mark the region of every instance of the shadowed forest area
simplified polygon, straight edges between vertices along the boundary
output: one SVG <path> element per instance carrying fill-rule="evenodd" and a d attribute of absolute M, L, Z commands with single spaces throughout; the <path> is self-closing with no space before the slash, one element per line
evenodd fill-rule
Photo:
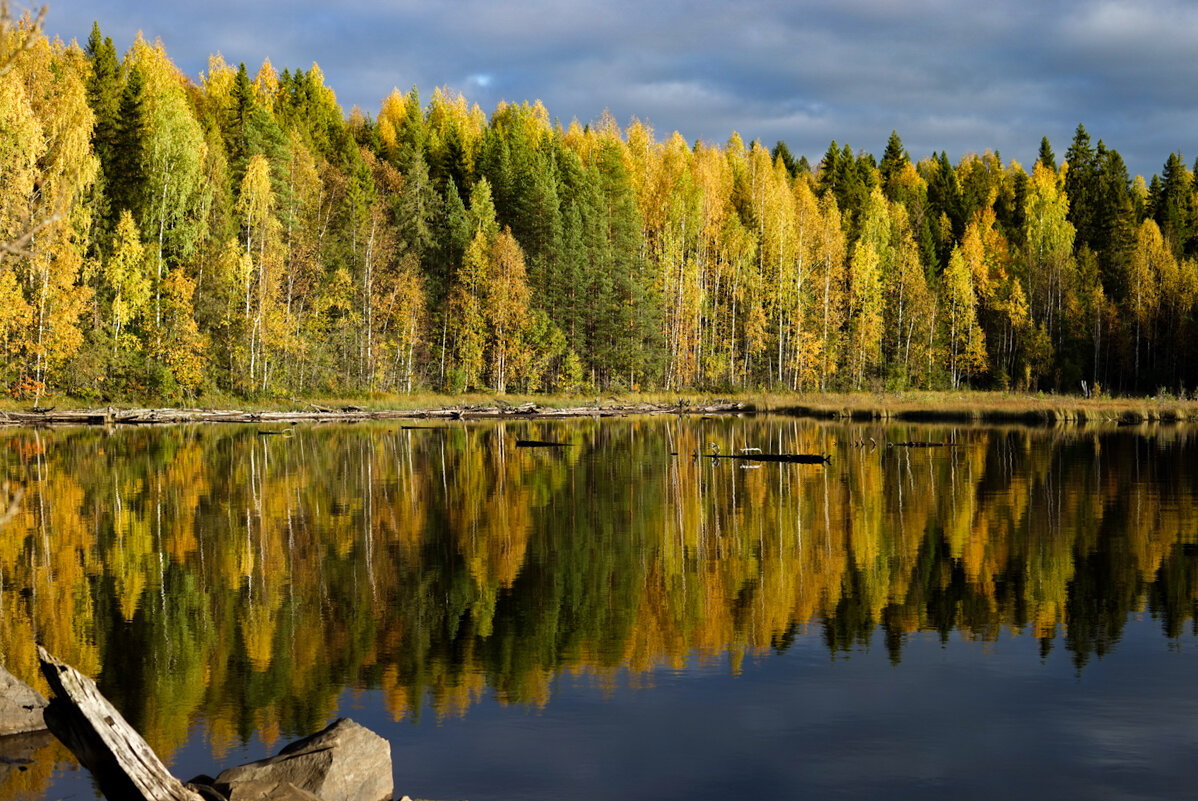
<path fill-rule="evenodd" d="M 880 158 L 834 141 L 818 160 L 732 135 L 723 145 L 664 137 L 635 119 L 623 129 L 607 114 L 588 124 L 558 122 L 539 102 L 502 103 L 489 114 L 450 91 L 391 93 L 375 115 L 342 110 L 318 67 L 232 66 L 215 54 L 198 79 L 181 74 L 162 43 L 139 39 L 122 55 L 97 23 L 84 46 L 48 40 L 29 17 L 0 26 L 0 383 L 15 398 L 63 394 L 89 402 L 141 398 L 175 401 L 213 395 L 252 398 L 431 391 L 832 390 L 958 388 L 1185 394 L 1197 386 L 1194 318 L 1198 287 L 1198 194 L 1182 154 L 1168 154 L 1160 175 L 1131 179 L 1119 154 L 1081 127 L 1059 160 L 1046 139 L 1031 170 L 989 151 L 951 163 L 944 152 L 912 158 L 895 132 Z"/>

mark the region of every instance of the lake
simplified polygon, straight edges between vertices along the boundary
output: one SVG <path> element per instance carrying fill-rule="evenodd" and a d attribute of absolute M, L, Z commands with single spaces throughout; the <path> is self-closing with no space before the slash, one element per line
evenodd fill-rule
<path fill-rule="evenodd" d="M 4 475 L 25 488 L 18 512 L 0 532 L 0 657 L 26 681 L 36 677 L 35 640 L 86 672 L 183 779 L 261 757 L 341 716 L 349 716 L 391 741 L 397 794 L 448 799 L 954 798 L 1068 797 L 1173 798 L 1192 794 L 1198 742 L 1198 427 L 1174 426 L 1050 428 L 830 423 L 789 418 L 717 416 L 399 425 L 312 425 L 269 437 L 252 425 L 2 432 Z M 0 798 L 93 799 L 91 779 L 59 745 L 50 743 L 26 771 L 0 765 Z M 722 458 L 741 449 L 830 455 L 829 464 L 761 463 Z M 570 443 L 562 448 L 517 448 L 517 438 Z"/>

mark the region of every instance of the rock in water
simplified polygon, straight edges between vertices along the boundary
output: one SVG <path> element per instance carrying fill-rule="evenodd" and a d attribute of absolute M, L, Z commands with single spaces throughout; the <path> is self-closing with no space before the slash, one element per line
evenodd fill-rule
<path fill-rule="evenodd" d="M 0 666 L 0 736 L 43 730 L 46 728 L 43 712 L 48 703 L 47 699 Z"/>
<path fill-rule="evenodd" d="M 319 797 L 288 782 L 277 783 L 249 781 L 232 785 L 228 801 L 324 801 Z"/>
<path fill-rule="evenodd" d="M 232 799 L 238 785 L 250 782 L 269 785 L 282 785 L 289 783 L 326 801 L 391 801 L 394 789 L 389 741 L 344 717 L 322 731 L 285 747 L 276 756 L 226 770 L 217 776 L 212 785 Z"/>

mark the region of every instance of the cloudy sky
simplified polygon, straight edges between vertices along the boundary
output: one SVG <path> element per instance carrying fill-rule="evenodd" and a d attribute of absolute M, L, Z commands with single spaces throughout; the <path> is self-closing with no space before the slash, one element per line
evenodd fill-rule
<path fill-rule="evenodd" d="M 437 86 L 449 86 L 489 113 L 498 101 L 542 100 L 553 118 L 589 122 L 609 110 L 622 125 L 635 116 L 651 124 L 661 140 L 677 129 L 687 139 L 724 143 L 733 131 L 770 145 L 781 138 L 798 154 L 817 162 L 833 139 L 880 156 L 893 129 L 915 159 L 946 149 L 953 162 L 966 153 L 994 150 L 1031 168 L 1042 136 L 1048 136 L 1060 160 L 1079 124 L 1122 154 L 1132 174 L 1152 176 L 1174 150 L 1191 162 L 1198 153 L 1198 4 L 1161 0 L 1086 2 L 1039 0 L 981 3 L 958 0 L 839 0 L 825 3 L 777 0 L 352 0 L 209 0 L 202 2 L 111 0 L 48 0 L 47 33 L 85 42 L 94 18 L 123 53 L 138 31 L 162 40 L 174 62 L 193 78 L 205 69 L 209 54 L 219 51 L 232 64 L 244 61 L 253 73 L 267 56 L 278 70 L 319 64 L 346 112 L 355 104 L 373 116 L 390 89 L 417 86 L 425 100 Z"/>

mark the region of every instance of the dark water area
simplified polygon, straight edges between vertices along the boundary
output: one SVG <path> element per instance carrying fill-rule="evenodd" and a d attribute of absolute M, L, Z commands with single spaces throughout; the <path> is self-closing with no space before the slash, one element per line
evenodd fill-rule
<path fill-rule="evenodd" d="M 254 426 L 5 432 L 0 460 L 6 479 L 25 488 L 19 511 L 0 532 L 0 657 L 12 672 L 36 684 L 35 640 L 86 672 L 183 779 L 264 756 L 340 716 L 350 716 L 391 741 L 398 795 L 472 799 L 961 798 L 1059 797 L 1174 798 L 1191 794 L 1198 734 L 1198 428 L 1050 428 L 835 424 L 773 417 L 659 418 L 475 424 L 415 430 L 384 424 L 300 427 L 290 437 L 260 436 Z M 93 798 L 91 779 L 54 743 L 25 771 L 0 768 L 0 798 Z M 707 457 L 716 446 L 724 456 L 747 446 L 767 452 L 829 454 L 830 464 L 753 463 Z M 516 439 L 570 442 L 568 449 L 517 449 Z"/>

